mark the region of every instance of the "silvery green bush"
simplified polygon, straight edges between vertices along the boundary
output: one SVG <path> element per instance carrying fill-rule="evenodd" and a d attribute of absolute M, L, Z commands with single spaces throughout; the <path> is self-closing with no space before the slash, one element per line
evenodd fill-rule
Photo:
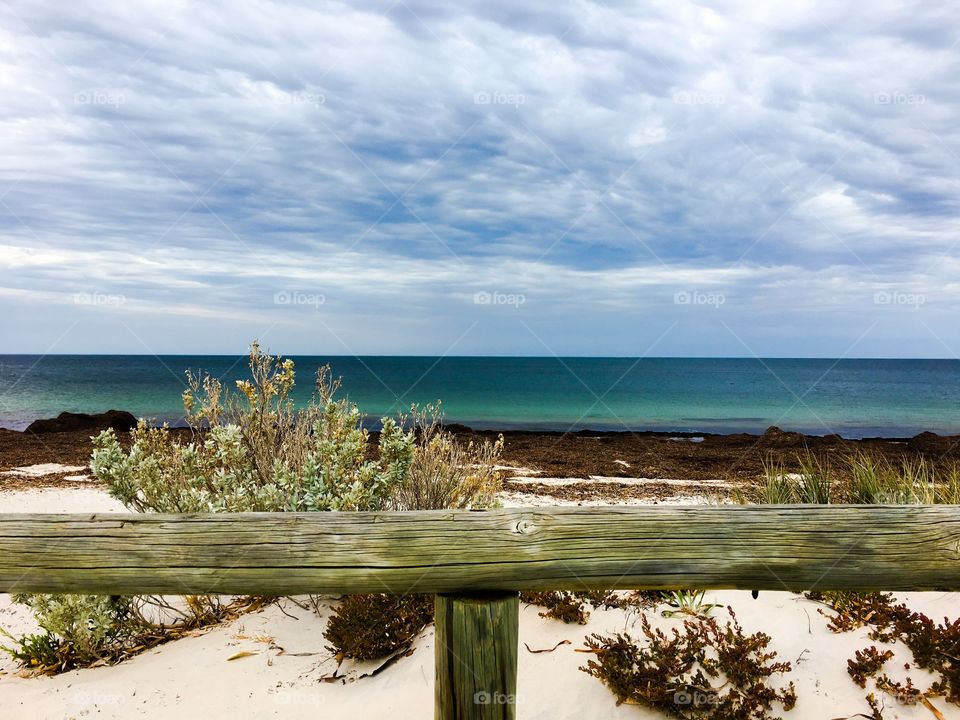
<path fill-rule="evenodd" d="M 95 437 L 91 472 L 106 485 L 111 495 L 133 510 L 159 512 L 321 511 L 328 510 L 380 510 L 390 507 L 393 496 L 408 476 L 416 455 L 415 432 L 403 430 L 393 418 L 383 418 L 376 459 L 372 459 L 368 431 L 362 427 L 359 408 L 347 400 L 333 397 L 338 388 L 326 368 L 319 372 L 314 396 L 305 408 L 295 408 L 289 395 L 294 385 L 293 361 L 268 356 L 254 343 L 250 355 L 251 380 L 237 381 L 238 393 L 226 394 L 218 381 L 208 376 L 201 380 L 188 373 L 189 388 L 184 394 L 185 411 L 193 432 L 191 440 L 182 441 L 167 427 L 151 427 L 142 420 L 131 436 L 131 449 L 125 452 L 112 429 Z"/>

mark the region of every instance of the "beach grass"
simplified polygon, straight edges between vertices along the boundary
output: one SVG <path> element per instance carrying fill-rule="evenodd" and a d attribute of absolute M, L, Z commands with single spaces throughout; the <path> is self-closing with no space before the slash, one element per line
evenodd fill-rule
<path fill-rule="evenodd" d="M 924 457 L 903 457 L 898 461 L 867 452 L 859 452 L 833 459 L 807 451 L 796 458 L 800 470 L 792 473 L 786 472 L 781 461 L 769 461 L 764 464 L 764 479 L 760 490 L 751 497 L 741 493 L 736 500 L 769 504 L 844 504 L 883 505 L 960 504 L 960 467 L 955 463 L 936 462 Z"/>

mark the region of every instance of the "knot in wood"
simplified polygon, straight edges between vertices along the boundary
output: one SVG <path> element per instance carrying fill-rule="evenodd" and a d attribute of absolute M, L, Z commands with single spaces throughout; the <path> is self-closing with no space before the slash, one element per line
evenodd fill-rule
<path fill-rule="evenodd" d="M 519 534 L 526 534 L 532 532 L 534 527 L 532 522 L 526 518 L 518 520 L 515 526 L 515 532 Z"/>

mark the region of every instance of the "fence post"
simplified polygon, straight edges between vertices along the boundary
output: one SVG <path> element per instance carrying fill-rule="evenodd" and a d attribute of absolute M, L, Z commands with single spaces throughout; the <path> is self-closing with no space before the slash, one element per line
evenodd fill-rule
<path fill-rule="evenodd" d="M 515 592 L 486 592 L 466 594 L 437 594 L 435 600 L 436 649 L 435 720 L 514 720 L 516 715 L 517 664 L 519 625 L 519 594 Z"/>

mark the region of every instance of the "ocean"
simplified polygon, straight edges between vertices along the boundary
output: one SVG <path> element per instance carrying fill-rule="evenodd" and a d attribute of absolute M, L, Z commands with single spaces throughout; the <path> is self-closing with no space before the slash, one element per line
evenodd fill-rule
<path fill-rule="evenodd" d="M 908 437 L 923 431 L 960 435 L 960 360 L 676 358 L 420 357 L 310 357 L 294 357 L 298 374 L 297 401 L 308 398 L 317 368 L 328 363 L 343 382 L 343 390 L 371 420 L 409 408 L 410 404 L 442 400 L 446 420 L 485 429 L 571 430 L 578 429 L 683 432 L 761 432 L 771 425 L 810 434 L 840 434 L 846 437 Z M 0 355 L 0 426 L 20 430 L 35 418 L 56 416 L 60 411 L 93 412 L 116 409 L 175 424 L 182 420 L 181 396 L 185 369 L 206 370 L 231 385 L 246 372 L 245 358 L 225 356 L 67 355 Z"/>

